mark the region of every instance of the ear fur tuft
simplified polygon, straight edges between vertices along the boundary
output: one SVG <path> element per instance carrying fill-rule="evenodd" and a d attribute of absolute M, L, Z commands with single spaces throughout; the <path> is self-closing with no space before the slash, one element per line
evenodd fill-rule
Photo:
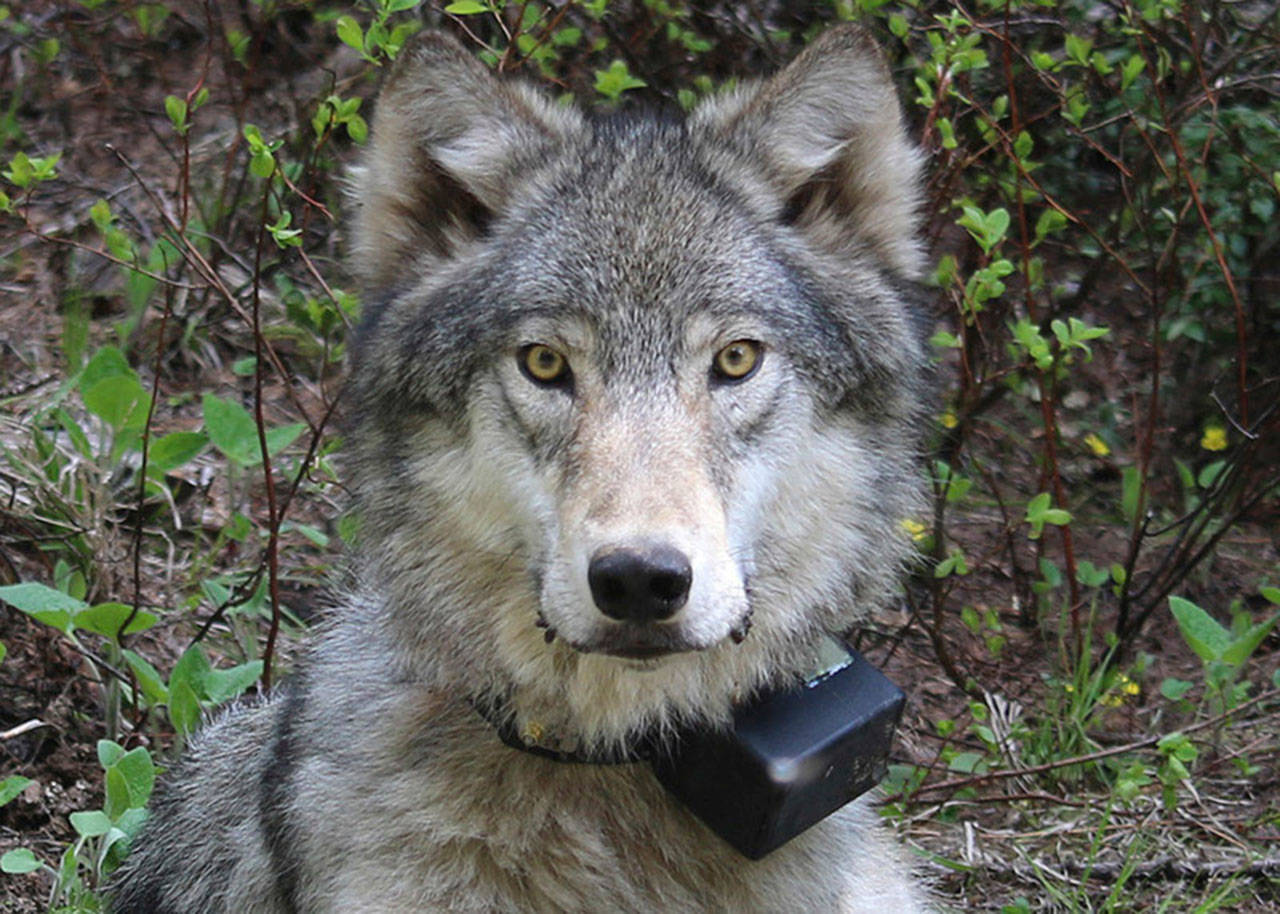
<path fill-rule="evenodd" d="M 524 172 L 554 147 L 584 129 L 581 115 L 575 110 L 556 107 L 529 86 L 496 78 L 487 67 L 451 37 L 427 31 L 404 47 L 378 98 L 370 146 L 354 177 L 356 210 L 351 264 L 368 292 L 384 292 L 403 284 L 412 264 L 423 257 L 447 258 L 462 243 L 483 233 L 487 221 L 507 205 Z"/>
<path fill-rule="evenodd" d="M 777 201 L 779 218 L 788 218 L 829 246 L 842 247 L 852 243 L 868 247 L 891 268 L 907 277 L 917 276 L 924 258 L 915 242 L 921 155 L 904 130 L 894 85 L 877 44 L 858 26 L 833 27 L 814 40 L 796 59 L 773 77 L 703 103 L 691 116 L 691 129 L 704 132 L 713 143 L 729 143 L 738 153 L 758 162 Z"/>

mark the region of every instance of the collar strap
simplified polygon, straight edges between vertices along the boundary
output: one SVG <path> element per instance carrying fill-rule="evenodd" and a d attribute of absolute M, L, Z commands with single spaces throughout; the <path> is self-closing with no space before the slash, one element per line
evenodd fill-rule
<path fill-rule="evenodd" d="M 653 758 L 656 740 L 652 734 L 645 734 L 623 747 L 606 751 L 587 752 L 574 750 L 568 752 L 541 744 L 542 735 L 534 725 L 528 726 L 523 734 L 517 730 L 512 713 L 505 699 L 475 699 L 469 701 L 477 713 L 494 728 L 501 741 L 509 747 L 553 761 L 567 763 L 608 765 L 625 764 L 647 761 Z"/>

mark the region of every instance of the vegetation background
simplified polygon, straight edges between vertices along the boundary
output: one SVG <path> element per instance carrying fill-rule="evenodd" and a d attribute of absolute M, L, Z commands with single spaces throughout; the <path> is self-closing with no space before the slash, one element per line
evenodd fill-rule
<path fill-rule="evenodd" d="M 330 586 L 342 582 L 341 547 L 358 533 L 341 488 L 342 351 L 360 311 L 342 263 L 343 174 L 359 154 L 380 72 L 423 21 L 454 31 L 495 68 L 598 105 L 690 105 L 729 82 L 778 67 L 830 22 L 862 20 L 884 46 L 902 92 L 905 114 L 930 159 L 926 229 L 935 268 L 923 295 L 938 366 L 938 393 L 926 467 L 935 497 L 930 515 L 904 519 L 922 558 L 900 604 L 854 637 L 911 695 L 882 806 L 952 907 L 996 911 L 1274 911 L 1280 903 L 1280 644 L 1275 627 L 1280 596 L 1280 218 L 1280 23 L 1275 2 L 1230 0 L 838 0 L 687 3 L 664 0 L 475 0 L 419 4 L 411 0 L 23 0 L 0 7 L 0 874 L 0 908 L 17 912 L 101 910 L 95 889 L 126 852 L 156 778 L 206 711 L 281 674 Z"/>

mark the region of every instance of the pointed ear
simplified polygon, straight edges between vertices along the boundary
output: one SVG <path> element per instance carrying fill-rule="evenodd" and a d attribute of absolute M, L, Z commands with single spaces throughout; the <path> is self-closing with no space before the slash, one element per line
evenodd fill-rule
<path fill-rule="evenodd" d="M 855 243 L 870 247 L 889 267 L 913 277 L 923 265 L 916 238 L 921 156 L 905 132 L 893 83 L 878 46 L 861 28 L 849 25 L 832 28 L 814 40 L 794 61 L 770 79 L 704 103 L 692 115 L 691 126 L 720 142 L 726 142 L 762 168 L 768 189 L 774 196 L 779 216 L 807 230 L 825 244 L 840 247 Z"/>
<path fill-rule="evenodd" d="M 424 255 L 449 257 L 458 245 L 481 234 L 489 220 L 503 211 L 527 169 L 584 127 L 578 111 L 555 107 L 532 88 L 500 80 L 450 36 L 428 32 L 418 36 L 403 49 L 378 98 L 370 146 L 353 181 L 356 210 L 351 264 L 368 291 L 386 291 L 408 280 L 409 265 Z"/>

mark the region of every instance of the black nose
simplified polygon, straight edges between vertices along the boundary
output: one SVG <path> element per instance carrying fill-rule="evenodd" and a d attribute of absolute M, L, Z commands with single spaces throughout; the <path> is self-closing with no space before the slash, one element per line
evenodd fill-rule
<path fill-rule="evenodd" d="M 588 580 L 595 603 L 604 614 L 615 619 L 640 623 L 650 622 L 668 618 L 686 603 L 691 585 L 692 571 L 688 558 L 681 552 L 669 545 L 636 549 L 616 548 L 602 549 L 592 557 L 588 571 Z"/>

